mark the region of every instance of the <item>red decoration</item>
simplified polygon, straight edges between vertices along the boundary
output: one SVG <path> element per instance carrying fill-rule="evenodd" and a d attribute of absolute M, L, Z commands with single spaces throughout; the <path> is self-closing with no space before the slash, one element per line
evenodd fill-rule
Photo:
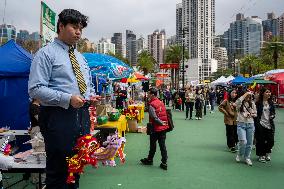
<path fill-rule="evenodd" d="M 83 173 L 83 169 L 85 165 L 89 164 L 96 167 L 97 165 L 97 159 L 90 156 L 99 148 L 99 144 L 96 139 L 89 134 L 79 138 L 75 147 L 74 150 L 78 151 L 79 152 L 69 159 L 70 158 L 67 158 L 68 168 L 68 172 L 67 183 L 75 183 L 75 178 L 74 174 L 81 174 Z"/>

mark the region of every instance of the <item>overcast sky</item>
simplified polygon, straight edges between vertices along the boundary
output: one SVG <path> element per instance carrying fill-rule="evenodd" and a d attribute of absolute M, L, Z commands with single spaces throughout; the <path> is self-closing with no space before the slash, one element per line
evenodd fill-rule
<path fill-rule="evenodd" d="M 175 12 L 176 4 L 183 0 L 44 0 L 45 3 L 58 14 L 65 8 L 72 8 L 78 10 L 89 17 L 89 25 L 84 31 L 83 37 L 84 36 L 95 42 L 102 37 L 110 38 L 114 32 L 122 32 L 125 36 L 125 30 L 128 29 L 133 30 L 137 36 L 143 35 L 145 37 L 156 29 L 165 29 L 168 37 L 175 34 Z M 264 19 L 266 18 L 266 13 L 274 11 L 278 16 L 284 13 L 284 0 L 216 0 L 216 34 L 221 34 L 229 27 L 229 23 L 235 20 L 235 14 L 239 12 L 245 13 L 245 16 L 251 16 L 256 15 Z M 6 23 L 11 23 L 16 26 L 17 30 L 24 29 L 31 32 L 35 31 L 39 31 L 40 13 L 40 0 L 7 0 L 6 17 Z M 4 14 L 4 5 L 5 0 L 0 0 L 0 10 L 1 24 Z"/>

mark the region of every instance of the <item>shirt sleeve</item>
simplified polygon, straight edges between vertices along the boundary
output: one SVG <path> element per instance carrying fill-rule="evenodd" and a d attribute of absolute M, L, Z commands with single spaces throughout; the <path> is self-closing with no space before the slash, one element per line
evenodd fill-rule
<path fill-rule="evenodd" d="M 156 123 L 160 125 L 163 125 L 164 124 L 157 116 L 155 112 L 155 110 L 150 104 L 149 107 L 149 115 L 154 121 Z"/>
<path fill-rule="evenodd" d="M 40 50 L 36 55 L 33 60 L 31 65 L 29 78 L 28 89 L 29 94 L 31 98 L 39 99 L 44 105 L 51 106 L 58 106 L 66 109 L 69 107 L 70 101 L 72 94 L 70 94 L 59 91 L 49 88 L 49 81 L 51 77 L 52 69 L 52 61 L 50 57 L 42 50 Z"/>

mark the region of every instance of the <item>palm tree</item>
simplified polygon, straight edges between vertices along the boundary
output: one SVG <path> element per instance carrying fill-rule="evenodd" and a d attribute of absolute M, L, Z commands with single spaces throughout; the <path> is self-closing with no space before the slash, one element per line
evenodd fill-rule
<path fill-rule="evenodd" d="M 140 71 L 143 71 L 144 75 L 148 75 L 146 74 L 153 72 L 155 69 L 155 65 L 157 65 L 157 63 L 155 59 L 153 57 L 148 51 L 144 50 L 138 55 L 137 66 Z"/>
<path fill-rule="evenodd" d="M 273 37 L 272 40 L 264 45 L 263 53 L 265 56 L 265 54 L 270 56 L 273 62 L 274 69 L 277 69 L 278 67 L 278 60 L 280 57 L 284 52 L 284 43 L 279 41 L 281 40 L 277 37 Z"/>
<path fill-rule="evenodd" d="M 178 63 L 180 65 L 181 62 L 183 57 L 183 47 L 179 45 L 171 45 L 166 49 L 165 56 L 165 62 L 168 63 Z M 177 89 L 177 83 L 178 83 L 177 79 L 180 80 L 178 79 L 179 73 L 179 68 L 174 77 L 174 71 L 175 70 L 171 69 L 171 84 L 175 86 Z M 187 50 L 185 50 L 184 53 L 184 58 L 185 60 L 189 58 L 189 54 Z"/>

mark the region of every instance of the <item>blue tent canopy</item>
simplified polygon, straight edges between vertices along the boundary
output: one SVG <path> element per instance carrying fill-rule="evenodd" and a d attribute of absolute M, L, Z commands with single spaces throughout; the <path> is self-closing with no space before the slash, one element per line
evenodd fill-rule
<path fill-rule="evenodd" d="M 29 74 L 32 56 L 32 55 L 28 53 L 28 52 L 18 45 L 12 40 L 11 40 L 7 42 L 7 43 L 0 47 L 0 58 L 1 56 L 0 63 L 0 77 L 20 77 L 22 76 L 27 77 Z"/>
<path fill-rule="evenodd" d="M 247 82 L 251 79 L 240 76 L 236 76 L 238 77 L 234 77 L 236 78 L 232 80 L 231 83 L 234 84 L 242 84 Z"/>
<path fill-rule="evenodd" d="M 107 76 L 107 78 L 112 79 L 110 80 L 121 78 L 128 78 L 133 71 L 131 67 L 120 60 L 116 58 L 109 55 L 96 53 L 85 53 L 83 54 L 86 59 L 91 71 L 92 75 L 98 75 Z"/>
<path fill-rule="evenodd" d="M 12 40 L 0 47 L 0 105 L 0 127 L 6 126 L 10 126 L 11 129 L 16 129 L 20 130 L 25 129 L 29 126 L 29 105 L 28 84 L 28 80 L 32 57 L 30 54 Z"/>

